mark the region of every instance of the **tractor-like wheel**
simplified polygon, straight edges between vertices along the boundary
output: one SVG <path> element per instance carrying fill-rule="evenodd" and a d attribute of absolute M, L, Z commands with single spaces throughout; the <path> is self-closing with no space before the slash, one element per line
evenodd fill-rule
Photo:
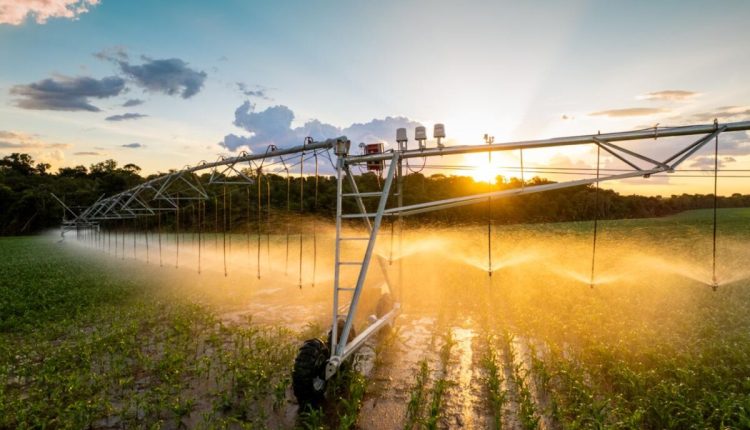
<path fill-rule="evenodd" d="M 300 348 L 294 364 L 292 375 L 292 383 L 293 391 L 298 402 L 301 410 L 308 405 L 317 406 L 323 401 L 326 387 L 325 372 L 325 366 L 330 354 L 328 346 L 321 340 L 317 338 L 306 340 Z"/>

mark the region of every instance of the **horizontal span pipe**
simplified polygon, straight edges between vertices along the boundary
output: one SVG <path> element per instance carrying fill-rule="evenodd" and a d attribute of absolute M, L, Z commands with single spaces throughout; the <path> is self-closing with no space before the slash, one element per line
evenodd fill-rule
<path fill-rule="evenodd" d="M 584 135 L 535 140 L 477 145 L 468 145 L 450 146 L 442 148 L 430 148 L 422 150 L 414 149 L 401 152 L 401 159 L 444 155 L 451 155 L 492 151 L 504 151 L 520 149 L 528 149 L 586 144 L 594 144 L 596 139 L 610 142 L 636 140 L 654 138 L 684 136 L 712 133 L 720 128 L 715 124 L 708 124 L 704 125 L 698 125 L 619 132 L 600 134 Z M 392 157 L 387 153 L 364 155 L 350 155 L 345 158 L 348 165 L 388 160 Z M 750 130 L 750 121 L 721 124 L 725 132 Z"/>

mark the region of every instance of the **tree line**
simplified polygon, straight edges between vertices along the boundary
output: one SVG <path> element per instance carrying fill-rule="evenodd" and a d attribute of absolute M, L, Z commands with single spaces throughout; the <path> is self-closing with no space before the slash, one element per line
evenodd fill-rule
<path fill-rule="evenodd" d="M 52 192 L 74 209 L 89 206 L 102 195 L 109 196 L 134 186 L 158 175 L 141 176 L 141 169 L 133 164 L 118 165 L 115 160 L 107 160 L 88 166 L 63 167 L 53 174 L 48 164 L 36 163 L 30 155 L 15 153 L 0 159 L 0 235 L 31 234 L 59 226 L 63 215 L 63 208 L 52 198 Z M 487 222 L 488 216 L 496 223 L 529 223 L 591 220 L 595 217 L 606 219 L 657 217 L 692 209 L 710 208 L 713 204 L 713 194 L 687 194 L 664 196 L 622 195 L 612 190 L 586 185 L 494 200 L 489 208 L 487 202 L 412 216 L 408 222 L 458 224 Z M 209 196 L 198 208 L 203 214 L 196 213 L 196 202 L 184 204 L 179 220 L 168 213 L 159 218 L 165 229 L 173 227 L 176 221 L 183 228 L 196 228 L 200 220 L 202 228 L 215 229 L 244 229 L 250 224 L 262 223 L 267 226 L 268 220 L 298 214 L 332 220 L 336 210 L 336 179 L 331 176 L 298 178 L 266 173 L 260 188 L 255 185 L 206 185 Z M 404 176 L 404 204 L 411 204 L 489 191 L 487 183 L 477 182 L 470 177 L 439 174 L 427 176 L 417 172 Z M 518 179 L 498 176 L 492 191 L 551 183 L 548 179 L 534 177 L 522 183 Z M 382 179 L 370 172 L 355 177 L 361 192 L 376 191 L 382 187 Z M 750 207 L 750 195 L 719 196 L 719 207 Z M 358 211 L 353 198 L 344 199 L 344 211 L 348 213 Z M 114 221 L 111 226 L 133 228 L 133 223 Z M 136 226 L 152 228 L 154 223 L 147 220 Z M 372 211 L 378 199 L 369 198 L 367 204 Z M 200 176 L 201 183 L 208 184 L 209 174 Z"/>

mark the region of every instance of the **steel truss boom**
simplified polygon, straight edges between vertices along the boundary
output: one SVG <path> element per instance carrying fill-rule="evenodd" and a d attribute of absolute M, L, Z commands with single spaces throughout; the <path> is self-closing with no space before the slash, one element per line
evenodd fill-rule
<path fill-rule="evenodd" d="M 429 148 L 422 150 L 417 149 L 401 151 L 401 159 L 474 153 L 492 151 L 503 151 L 567 146 L 587 144 L 595 144 L 597 139 L 608 142 L 615 142 L 706 134 L 712 133 L 721 127 L 727 132 L 750 130 L 750 120 L 719 125 L 718 123 L 664 128 L 656 127 L 642 130 L 563 137 L 546 139 L 475 145 L 466 145 L 446 146 L 442 148 Z M 357 155 L 347 156 L 346 164 L 360 164 L 368 162 L 385 161 L 390 160 L 390 155 L 386 153 L 379 154 Z"/>
<path fill-rule="evenodd" d="M 66 221 L 70 224 L 87 225 L 105 220 L 130 219 L 145 215 L 153 215 L 160 211 L 176 211 L 178 200 L 205 200 L 210 198 L 196 172 L 207 171 L 211 174 L 208 184 L 231 184 L 248 185 L 253 183 L 254 179 L 244 173 L 237 166 L 244 163 L 280 157 L 312 151 L 327 150 L 333 148 L 337 142 L 346 141 L 346 136 L 319 142 L 309 141 L 302 145 L 284 149 L 278 148 L 272 145 L 263 153 L 244 154 L 238 157 L 222 158 L 214 162 L 205 162 L 151 179 L 136 186 L 106 198 L 101 198 L 85 210 L 72 221 Z M 166 207 L 150 205 L 156 200 L 168 202 Z M 225 176 L 230 173 L 238 180 L 227 181 Z M 178 186 L 183 187 L 179 193 L 175 193 L 172 189 Z"/>

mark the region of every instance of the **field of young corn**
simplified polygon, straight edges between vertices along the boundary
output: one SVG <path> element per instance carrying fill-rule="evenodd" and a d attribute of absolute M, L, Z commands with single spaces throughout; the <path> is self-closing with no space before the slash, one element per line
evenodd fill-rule
<path fill-rule="evenodd" d="M 330 281 L 321 276 L 313 288 L 279 276 L 217 276 L 140 260 L 114 258 L 69 240 L 61 243 L 50 236 L 0 239 L 0 428 L 407 428 L 494 428 L 527 429 L 628 428 L 634 429 L 750 428 L 750 299 L 750 209 L 720 210 L 716 292 L 711 289 L 710 213 L 696 211 L 661 219 L 601 222 L 593 285 L 591 281 L 591 223 L 494 226 L 492 276 L 488 276 L 486 228 L 409 229 L 402 248 L 394 254 L 384 237 L 380 251 L 404 267 L 402 299 L 404 311 L 393 328 L 365 346 L 350 368 L 328 386 L 328 402 L 319 409 L 298 410 L 290 388 L 290 371 L 298 347 L 304 339 L 325 335 L 330 311 Z"/>

